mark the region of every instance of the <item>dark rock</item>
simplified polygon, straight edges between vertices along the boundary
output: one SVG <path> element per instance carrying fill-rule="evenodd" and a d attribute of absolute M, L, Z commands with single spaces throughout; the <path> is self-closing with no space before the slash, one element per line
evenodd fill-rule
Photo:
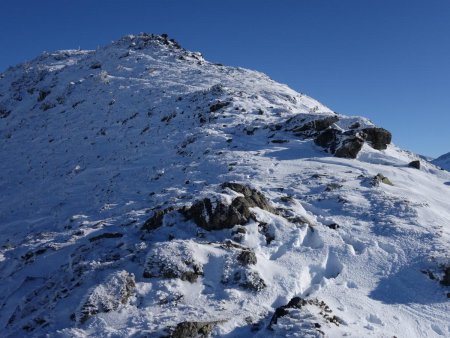
<path fill-rule="evenodd" d="M 254 265 L 257 263 L 257 259 L 256 255 L 253 251 L 249 250 L 243 250 L 237 257 L 238 262 L 243 266 Z"/>
<path fill-rule="evenodd" d="M 348 132 L 344 133 L 345 138 L 341 142 L 341 146 L 336 150 L 334 154 L 336 157 L 347 158 L 352 158 L 352 159 L 356 158 L 364 143 L 364 140 L 359 133 Z"/>
<path fill-rule="evenodd" d="M 275 140 L 271 140 L 271 143 L 280 144 L 284 143 L 288 143 L 289 141 L 290 140 L 276 139 Z"/>
<path fill-rule="evenodd" d="M 314 142 L 319 146 L 329 149 L 331 153 L 335 153 L 338 142 L 338 139 L 342 133 L 342 132 L 336 129 L 327 129 L 314 139 Z"/>
<path fill-rule="evenodd" d="M 241 226 L 238 226 L 240 227 L 236 227 L 238 228 L 231 233 L 233 234 L 246 234 L 247 232 L 246 228 Z"/>
<path fill-rule="evenodd" d="M 444 276 L 440 282 L 441 284 L 446 286 L 450 286 L 450 265 L 444 269 Z"/>
<path fill-rule="evenodd" d="M 206 230 L 218 230 L 231 228 L 238 224 L 241 225 L 246 224 L 252 216 L 250 208 L 257 207 L 270 212 L 275 213 L 273 208 L 262 194 L 254 189 L 244 185 L 236 183 L 224 183 L 221 188 L 228 188 L 244 195 L 243 197 L 236 197 L 229 206 L 219 201 L 212 202 L 210 198 L 206 198 L 193 204 L 190 208 L 184 208 L 182 211 L 186 218 L 193 219 L 196 224 Z"/>
<path fill-rule="evenodd" d="M 55 107 L 56 107 L 56 104 L 55 104 L 51 102 L 44 102 L 40 105 L 40 109 L 43 111 L 46 111 Z"/>
<path fill-rule="evenodd" d="M 338 121 L 340 119 L 336 116 L 329 116 L 324 118 L 319 118 L 315 120 L 306 122 L 306 123 L 298 125 L 288 130 L 298 134 L 298 136 L 312 136 L 317 135 L 317 133 L 324 130 L 328 128 Z M 292 119 L 287 121 L 288 124 Z"/>
<path fill-rule="evenodd" d="M 97 61 L 95 62 L 93 62 L 90 66 L 91 69 L 98 69 L 102 67 L 101 63 Z"/>
<path fill-rule="evenodd" d="M 328 184 L 325 190 L 325 191 L 329 192 L 343 187 L 341 186 L 343 185 L 335 183 L 331 183 L 329 184 Z"/>
<path fill-rule="evenodd" d="M 11 112 L 11 110 L 6 110 L 6 108 L 1 108 L 0 106 L 0 118 L 5 118 L 9 116 Z"/>
<path fill-rule="evenodd" d="M 356 122 L 349 126 L 349 130 L 350 128 L 351 130 L 360 128 L 361 124 L 360 126 L 360 122 Z"/>
<path fill-rule="evenodd" d="M 329 227 L 331 229 L 336 230 L 340 227 L 339 225 L 335 223 L 330 223 L 332 224 L 328 224 L 327 227 Z"/>
<path fill-rule="evenodd" d="M 221 185 L 222 188 L 228 188 L 236 192 L 243 194 L 245 199 L 248 203 L 250 207 L 258 207 L 263 210 L 265 210 L 272 213 L 276 213 L 275 209 L 273 208 L 262 193 L 248 186 L 239 183 L 227 182 Z"/>
<path fill-rule="evenodd" d="M 116 238 L 120 238 L 124 236 L 123 235 L 122 233 L 105 233 L 89 238 L 89 241 L 92 242 L 102 239 Z"/>
<path fill-rule="evenodd" d="M 328 322 L 338 326 L 343 322 L 338 316 L 332 315 L 332 311 L 328 305 L 324 301 L 320 301 L 317 299 L 303 299 L 299 297 L 295 297 L 290 300 L 288 304 L 281 306 L 276 309 L 268 327 L 269 329 L 274 330 L 273 326 L 277 324 L 279 318 L 286 316 L 289 316 L 292 309 L 302 309 L 302 312 L 310 313 L 310 324 L 312 328 L 322 335 L 324 334 L 321 330 L 320 332 L 321 324 L 315 320 L 321 320 L 326 323 Z M 310 308 L 315 306 L 316 310 L 312 312 L 307 308 Z M 318 312 L 318 315 L 313 314 Z"/>
<path fill-rule="evenodd" d="M 274 239 L 275 241 L 275 236 L 272 228 L 271 230 L 268 224 L 263 222 L 259 222 L 258 227 L 258 231 L 262 234 L 263 234 L 266 240 L 266 244 L 269 245 Z"/>
<path fill-rule="evenodd" d="M 379 173 L 373 179 L 372 185 L 377 186 L 381 183 L 382 183 L 393 186 L 393 184 L 388 178 L 383 175 Z"/>
<path fill-rule="evenodd" d="M 215 112 L 229 105 L 231 103 L 229 102 L 217 102 L 209 107 L 210 112 Z"/>
<path fill-rule="evenodd" d="M 141 228 L 142 230 L 146 230 L 149 231 L 154 230 L 162 226 L 164 217 L 165 215 L 174 210 L 173 206 L 165 209 L 156 211 L 155 212 L 153 216 L 145 222 Z"/>
<path fill-rule="evenodd" d="M 420 170 L 421 166 L 420 160 L 416 160 L 411 162 L 408 164 L 408 166 L 413 168 L 418 169 Z"/>
<path fill-rule="evenodd" d="M 213 204 L 209 198 L 206 198 L 193 204 L 192 207 L 183 209 L 183 214 L 190 219 L 192 219 L 199 226 L 206 230 L 219 230 L 229 228 L 231 228 L 237 224 L 241 225 L 247 223 L 251 216 L 248 207 L 242 198 L 236 198 L 231 205 L 227 205 L 220 202 L 215 203 L 213 208 Z"/>
<path fill-rule="evenodd" d="M 361 130 L 357 130 L 358 126 L 354 124 L 352 129 L 344 132 L 338 129 L 330 128 L 323 130 L 319 135 L 315 137 L 314 142 L 318 145 L 324 148 L 329 152 L 337 157 L 348 158 L 356 158 L 365 141 L 368 141 L 372 147 L 379 150 L 386 149 L 388 144 L 391 142 L 391 133 L 383 128 L 366 128 Z"/>
<path fill-rule="evenodd" d="M 48 90 L 41 90 L 39 91 L 38 102 L 39 102 L 43 101 L 50 93 L 50 91 Z"/>
<path fill-rule="evenodd" d="M 257 271 L 253 271 L 252 270 L 248 271 L 244 271 L 246 272 L 238 271 L 235 277 L 236 280 L 239 281 L 239 286 L 254 291 L 260 291 L 266 287 L 267 286 L 265 282 L 262 278 Z"/>
<path fill-rule="evenodd" d="M 169 336 L 171 338 L 189 338 L 208 337 L 211 333 L 214 328 L 217 324 L 217 322 L 195 322 L 185 321 L 177 325 L 173 331 Z"/>
<path fill-rule="evenodd" d="M 366 136 L 366 141 L 368 141 L 374 149 L 381 150 L 387 149 L 387 145 L 391 143 L 392 136 L 390 132 L 383 128 L 373 127 L 371 128 L 366 128 L 362 129 L 362 131 Z"/>
<path fill-rule="evenodd" d="M 279 307 L 275 310 L 274 314 L 271 319 L 269 326 L 271 329 L 273 325 L 277 324 L 279 318 L 283 317 L 289 314 L 289 312 L 287 309 L 293 308 L 297 308 L 299 309 L 303 306 L 307 304 L 307 302 L 301 298 L 299 297 L 293 297 L 289 302 L 288 304 Z"/>

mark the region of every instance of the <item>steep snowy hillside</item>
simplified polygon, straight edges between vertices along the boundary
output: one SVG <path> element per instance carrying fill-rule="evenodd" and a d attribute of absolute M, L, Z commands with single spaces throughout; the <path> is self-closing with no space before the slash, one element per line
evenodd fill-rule
<path fill-rule="evenodd" d="M 433 160 L 432 163 L 448 171 L 450 171 L 450 153 L 447 153 Z"/>
<path fill-rule="evenodd" d="M 191 337 L 208 335 L 226 337 L 441 337 L 450 335 L 450 174 L 391 144 L 391 133 L 366 119 L 337 114 L 310 97 L 298 93 L 260 73 L 206 62 L 200 53 L 189 52 L 167 37 L 142 34 L 126 37 L 95 51 L 70 50 L 44 54 L 33 61 L 10 68 L 0 75 L 0 327 L 1 337 Z"/>

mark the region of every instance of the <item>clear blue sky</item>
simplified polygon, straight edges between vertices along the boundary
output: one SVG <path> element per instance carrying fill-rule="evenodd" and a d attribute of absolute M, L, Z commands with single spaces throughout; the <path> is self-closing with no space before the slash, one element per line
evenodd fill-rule
<path fill-rule="evenodd" d="M 276 80 L 317 99 L 339 113 L 364 115 L 393 132 L 395 143 L 407 149 L 423 154 L 436 156 L 450 151 L 450 0 L 444 0 L 258 0 L 228 0 L 224 1 L 204 0 L 119 1 L 55 0 L 0 0 L 0 70 L 33 58 L 43 51 L 73 48 L 93 49 L 129 33 L 167 33 L 187 49 L 201 51 L 208 60 L 263 71 Z"/>

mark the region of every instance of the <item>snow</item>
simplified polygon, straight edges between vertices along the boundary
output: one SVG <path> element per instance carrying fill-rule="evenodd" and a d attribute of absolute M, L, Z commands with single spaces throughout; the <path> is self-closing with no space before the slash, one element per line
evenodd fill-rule
<path fill-rule="evenodd" d="M 441 337 L 450 335 L 450 305 L 447 295 L 450 289 L 440 284 L 441 264 L 449 264 L 450 222 L 450 173 L 422 160 L 420 171 L 407 165 L 418 157 L 393 145 L 380 152 L 365 144 L 357 159 L 334 158 L 308 139 L 302 139 L 285 130 L 272 127 L 291 119 L 336 115 L 333 111 L 312 98 L 296 92 L 258 72 L 208 63 L 199 54 L 176 48 L 173 43 L 140 35 L 127 37 L 95 51 L 70 50 L 44 54 L 30 62 L 9 69 L 0 75 L 0 111 L 11 112 L 0 120 L 0 220 L 0 331 L 4 337 L 30 336 L 95 337 L 161 336 L 182 321 L 218 321 L 212 335 L 229 337 L 322 336 L 313 324 L 318 323 L 326 336 L 373 337 Z M 240 194 L 220 187 L 223 182 L 243 182 L 261 191 L 280 212 L 275 214 L 253 207 L 255 218 L 246 225 L 237 245 L 255 251 L 257 264 L 243 267 L 235 259 L 242 249 L 225 245 L 238 228 L 207 232 L 175 212 L 166 216 L 161 227 L 148 233 L 140 228 L 158 209 L 188 206 L 200 198 L 211 197 L 228 205 Z M 341 321 L 338 325 L 323 318 L 317 305 L 309 304 L 301 309 L 292 309 L 271 329 L 267 329 L 276 308 L 287 304 L 295 296 L 323 301 Z M 202 270 L 195 282 L 165 276 L 143 277 L 149 258 L 158 257 L 181 273 L 190 272 L 194 261 Z M 86 299 L 115 304 L 108 312 L 99 312 L 81 323 L 80 310 Z M 134 274 L 136 284 L 133 297 L 118 305 L 119 276 Z M 356 122 L 372 127 L 368 119 L 339 115 L 338 127 L 346 128 Z M 245 278 L 262 279 L 267 287 L 254 291 L 241 286 Z M 372 178 L 379 173 L 389 178 L 394 185 L 372 186 Z M 269 244 L 259 226 L 264 222 L 275 237 Z M 121 233 L 122 237 L 92 239 L 106 233 Z M 230 102 L 213 113 L 209 107 L 220 102 Z M 39 102 L 40 91 L 50 92 Z M 270 143 L 271 139 L 288 140 L 284 143 Z M 335 222 L 337 229 L 327 227 Z"/>

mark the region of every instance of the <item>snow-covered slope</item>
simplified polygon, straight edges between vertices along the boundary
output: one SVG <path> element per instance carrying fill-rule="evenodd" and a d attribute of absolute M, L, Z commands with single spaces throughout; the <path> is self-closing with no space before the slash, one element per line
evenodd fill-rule
<path fill-rule="evenodd" d="M 443 155 L 433 160 L 432 163 L 448 171 L 450 171 L 450 153 L 448 153 Z"/>
<path fill-rule="evenodd" d="M 364 118 L 339 115 L 308 96 L 300 94 L 258 72 L 209 63 L 198 53 L 188 52 L 166 36 L 130 35 L 96 51 L 67 50 L 43 55 L 34 60 L 9 69 L 0 75 L 0 279 L 0 336 L 103 337 L 189 337 L 197 334 L 229 337 L 270 336 L 328 337 L 437 337 L 450 335 L 449 270 L 450 208 L 450 174 L 422 160 L 420 171 L 407 165 L 418 157 L 389 143 L 391 135 Z"/>

